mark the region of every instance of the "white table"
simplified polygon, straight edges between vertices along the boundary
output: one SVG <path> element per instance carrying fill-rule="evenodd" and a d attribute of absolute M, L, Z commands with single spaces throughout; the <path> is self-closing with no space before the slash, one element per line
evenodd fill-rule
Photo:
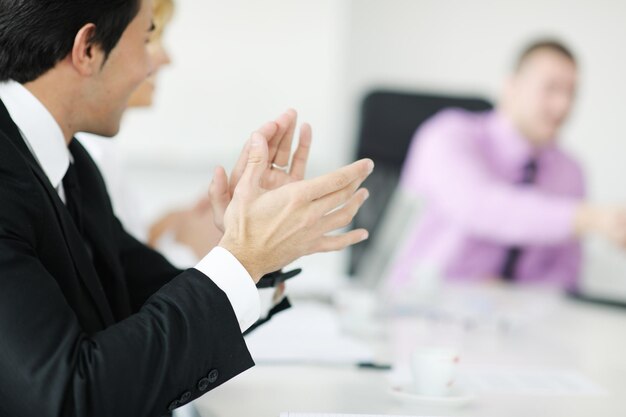
<path fill-rule="evenodd" d="M 576 303 L 558 295 L 491 287 L 476 289 L 454 287 L 448 290 L 453 304 L 465 300 L 479 300 L 484 296 L 487 304 L 496 304 L 508 314 L 522 316 L 511 332 L 501 332 L 488 328 L 460 331 L 460 326 L 444 324 L 420 317 L 394 318 L 386 322 L 388 333 L 385 338 L 371 341 L 383 358 L 402 363 L 412 349 L 421 344 L 455 344 L 462 347 L 463 366 L 529 367 L 551 369 L 571 369 L 579 372 L 606 390 L 607 394 L 602 396 L 560 397 L 517 395 L 480 395 L 469 407 L 461 408 L 426 407 L 398 399 L 389 392 L 391 384 L 384 372 L 358 369 L 349 366 L 339 367 L 279 365 L 255 367 L 201 398 L 195 404 L 203 417 L 277 417 L 281 411 L 303 411 L 407 415 L 509 417 L 532 417 L 626 416 L 626 311 Z"/>

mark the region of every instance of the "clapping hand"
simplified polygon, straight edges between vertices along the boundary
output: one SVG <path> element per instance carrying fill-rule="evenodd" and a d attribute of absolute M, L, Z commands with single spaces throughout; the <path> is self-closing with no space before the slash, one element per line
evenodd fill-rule
<path fill-rule="evenodd" d="M 268 164 L 261 177 L 261 185 L 264 189 L 273 190 L 296 181 L 304 180 L 312 139 L 312 128 L 306 123 L 301 126 L 297 148 L 292 157 L 291 152 L 298 117 L 295 110 L 290 109 L 275 120 L 262 125 L 257 132 L 267 140 L 268 152 Z M 224 232 L 223 216 L 232 199 L 235 190 L 247 166 L 250 149 L 250 140 L 246 143 L 229 179 L 223 167 L 218 167 L 215 171 L 210 191 L 210 198 L 213 209 L 215 225 Z"/>

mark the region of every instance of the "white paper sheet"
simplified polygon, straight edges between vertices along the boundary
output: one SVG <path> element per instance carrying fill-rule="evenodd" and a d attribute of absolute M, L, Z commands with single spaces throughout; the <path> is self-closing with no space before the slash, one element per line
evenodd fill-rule
<path fill-rule="evenodd" d="M 307 364 L 330 365 L 354 365 L 360 362 L 371 362 L 375 358 L 372 349 L 366 344 L 357 339 L 341 333 L 337 316 L 333 309 L 326 305 L 315 303 L 298 304 L 291 309 L 277 315 L 268 323 L 259 328 L 246 337 L 246 342 L 255 361 L 259 364 Z"/>
<path fill-rule="evenodd" d="M 514 395 L 544 397 L 573 396 L 602 396 L 608 394 L 603 388 L 578 371 L 567 369 L 547 369 L 512 367 L 478 366 L 461 366 L 458 378 L 458 384 L 465 391 L 474 395 Z M 394 371 L 388 375 L 389 381 L 394 385 L 410 384 L 412 378 L 407 364 L 394 367 Z"/>
<path fill-rule="evenodd" d="M 348 414 L 331 414 L 309 413 L 299 413 L 288 412 L 284 413 L 281 413 L 280 417 L 412 417 L 410 416 L 401 416 L 379 415 L 364 415 L 358 414 L 360 415 Z"/>
<path fill-rule="evenodd" d="M 545 370 L 515 369 L 476 369 L 468 368 L 461 373 L 460 381 L 465 389 L 476 394 L 490 394 L 542 396 L 591 396 L 606 395 L 605 391 L 595 383 L 580 373 L 572 370 Z"/>

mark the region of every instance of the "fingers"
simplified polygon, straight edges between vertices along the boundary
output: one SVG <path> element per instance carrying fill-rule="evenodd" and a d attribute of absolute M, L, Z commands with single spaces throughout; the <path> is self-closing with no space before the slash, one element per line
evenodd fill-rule
<path fill-rule="evenodd" d="M 247 165 L 250 140 L 247 140 L 245 144 L 240 155 L 235 167 L 231 173 L 229 188 L 231 195 L 234 193 L 234 190 L 244 172 Z"/>
<path fill-rule="evenodd" d="M 239 181 L 247 165 L 248 161 L 248 156 L 249 144 L 250 140 L 248 140 L 244 146 L 235 167 L 231 173 L 229 188 L 230 187 L 231 196 L 234 191 L 234 189 Z M 271 121 L 265 124 L 259 128 L 258 132 L 266 138 L 273 138 L 277 134 L 279 127 L 276 122 Z"/>
<path fill-rule="evenodd" d="M 267 168 L 268 164 L 268 144 L 266 138 L 256 131 L 251 137 L 248 155 L 248 161 L 245 170 L 235 191 L 242 190 L 258 190 L 260 187 L 263 174 Z"/>
<path fill-rule="evenodd" d="M 163 217 L 153 224 L 150 228 L 148 235 L 148 245 L 153 248 L 157 245 L 158 241 L 168 230 L 172 230 L 176 225 L 179 221 L 181 216 L 180 212 L 176 211 L 168 214 Z"/>
<path fill-rule="evenodd" d="M 198 200 L 193 208 L 193 211 L 198 212 L 203 212 L 211 209 L 211 204 L 210 199 L 208 196 L 201 198 Z"/>
<path fill-rule="evenodd" d="M 293 138 L 297 123 L 297 112 L 290 108 L 286 113 L 280 116 L 277 122 L 281 127 L 282 136 L 278 137 L 276 142 L 272 141 L 270 149 L 270 161 L 280 166 L 288 166 L 290 161 Z M 272 147 L 276 145 L 276 151 L 275 156 L 272 152 Z"/>
<path fill-rule="evenodd" d="M 308 201 L 312 201 L 317 200 L 351 186 L 355 182 L 361 183 L 370 175 L 374 168 L 374 163 L 369 159 L 363 159 L 329 174 L 309 180 L 295 183 L 295 185 Z"/>
<path fill-rule="evenodd" d="M 353 220 L 357 213 L 369 196 L 369 192 L 365 189 L 361 189 L 357 193 L 353 194 L 349 201 L 340 209 L 328 214 L 321 219 L 319 229 L 325 234 L 348 226 Z"/>
<path fill-rule="evenodd" d="M 320 239 L 313 248 L 313 253 L 326 252 L 339 251 L 368 239 L 370 234 L 364 229 L 358 229 L 346 233 L 334 236 L 325 236 Z"/>
<path fill-rule="evenodd" d="M 273 298 L 273 303 L 276 304 L 283 298 L 285 294 L 286 286 L 284 282 L 278 285 L 275 290 Z"/>
<path fill-rule="evenodd" d="M 277 133 L 279 129 L 279 127 L 277 123 L 273 121 L 270 121 L 265 124 L 258 129 L 258 132 L 262 134 L 265 138 L 273 138 Z"/>
<path fill-rule="evenodd" d="M 331 212 L 347 204 L 353 197 L 363 181 L 357 180 L 341 190 L 335 192 L 313 202 L 312 205 L 315 215 L 320 216 L 324 216 Z"/>
<path fill-rule="evenodd" d="M 228 188 L 228 180 L 225 171 L 223 167 L 218 167 L 215 171 L 214 176 L 209 189 L 210 203 L 214 218 L 215 225 L 219 230 L 224 231 L 223 218 L 227 208 L 231 200 L 231 195 Z"/>
<path fill-rule="evenodd" d="M 609 214 L 603 215 L 609 218 L 606 227 L 605 226 L 607 235 L 611 236 L 614 243 L 622 248 L 626 246 L 626 213 L 620 208 L 614 208 L 609 211 Z"/>
<path fill-rule="evenodd" d="M 277 132 L 273 136 L 268 138 L 269 152 L 269 161 L 274 163 L 279 148 L 287 132 L 292 121 L 292 116 L 287 111 L 278 117 L 275 121 L 278 127 Z"/>
<path fill-rule="evenodd" d="M 312 140 L 312 130 L 310 125 L 305 123 L 301 127 L 298 147 L 295 153 L 294 153 L 290 172 L 290 176 L 296 180 L 303 180 L 305 177 L 307 164 L 310 152 Z"/>

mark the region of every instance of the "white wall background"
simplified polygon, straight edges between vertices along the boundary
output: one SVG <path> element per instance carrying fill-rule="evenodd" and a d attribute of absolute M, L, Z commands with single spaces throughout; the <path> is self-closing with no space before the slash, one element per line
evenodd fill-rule
<path fill-rule="evenodd" d="M 334 121 L 334 101 L 338 86 L 346 18 L 342 11 L 346 2 L 334 0 L 227 0 L 178 0 L 175 18 L 166 34 L 166 43 L 175 63 L 161 74 L 155 109 L 129 111 L 120 143 L 136 164 L 164 164 L 199 168 L 219 162 L 231 165 L 252 131 L 266 121 L 274 118 L 291 106 L 298 109 L 303 119 L 314 125 L 316 142 L 313 158 L 336 166 L 343 160 L 333 149 L 333 143 L 339 139 L 331 126 Z"/>

